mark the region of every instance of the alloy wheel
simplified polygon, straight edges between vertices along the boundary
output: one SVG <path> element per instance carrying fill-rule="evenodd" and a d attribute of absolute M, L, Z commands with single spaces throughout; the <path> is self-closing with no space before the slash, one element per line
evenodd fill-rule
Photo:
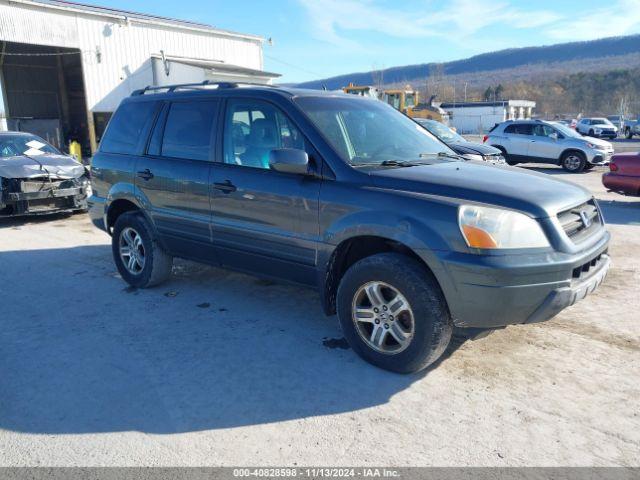
<path fill-rule="evenodd" d="M 579 156 L 574 154 L 570 154 L 565 158 L 564 163 L 565 166 L 567 170 L 569 170 L 574 171 L 579 169 L 581 164 L 582 160 Z"/>
<path fill-rule="evenodd" d="M 146 260 L 144 244 L 141 236 L 136 230 L 128 226 L 127 228 L 123 229 L 119 238 L 119 254 L 125 268 L 133 275 L 139 275 L 144 268 Z"/>
<path fill-rule="evenodd" d="M 359 335 L 369 347 L 381 353 L 388 354 L 397 354 L 403 351 L 410 345 L 413 338 L 415 327 L 414 314 L 408 301 L 396 288 L 386 283 L 378 281 L 367 282 L 359 288 L 354 296 L 352 304 L 352 318 Z"/>

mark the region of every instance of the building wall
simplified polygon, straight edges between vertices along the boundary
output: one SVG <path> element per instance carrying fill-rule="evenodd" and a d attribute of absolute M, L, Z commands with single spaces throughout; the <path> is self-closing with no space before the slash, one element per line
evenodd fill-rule
<path fill-rule="evenodd" d="M 153 67 L 149 57 L 163 50 L 167 55 L 216 60 L 258 70 L 263 68 L 261 40 L 224 33 L 186 29 L 179 26 L 158 25 L 141 20 L 91 15 L 79 12 L 0 0 L 0 40 L 32 44 L 76 48 L 81 50 L 88 110 L 95 111 L 113 111 L 122 99 L 136 89 L 153 83 Z"/>
<path fill-rule="evenodd" d="M 450 125 L 456 128 L 457 132 L 463 134 L 477 134 L 486 132 L 496 124 L 506 120 L 506 108 L 499 106 L 484 106 L 480 107 L 459 107 L 447 109 L 451 116 Z"/>

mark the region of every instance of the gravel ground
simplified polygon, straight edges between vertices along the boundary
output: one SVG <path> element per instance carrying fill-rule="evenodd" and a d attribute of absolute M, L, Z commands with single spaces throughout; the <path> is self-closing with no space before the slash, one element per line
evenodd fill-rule
<path fill-rule="evenodd" d="M 605 192 L 599 181 L 602 170 L 571 176 L 551 166 L 540 170 L 565 177 L 590 188 L 601 202 L 614 238 L 610 250 L 615 265 L 603 286 L 592 296 L 544 324 L 509 327 L 472 342 L 456 338 L 443 360 L 425 374 L 402 376 L 381 371 L 363 362 L 344 345 L 336 317 L 324 317 L 315 292 L 186 262 L 178 262 L 171 282 L 144 292 L 127 288 L 114 269 L 107 235 L 93 228 L 85 215 L 0 222 L 0 442 L 0 466 L 272 465 L 485 466 L 579 466 L 640 465 L 640 295 L 640 200 Z"/>

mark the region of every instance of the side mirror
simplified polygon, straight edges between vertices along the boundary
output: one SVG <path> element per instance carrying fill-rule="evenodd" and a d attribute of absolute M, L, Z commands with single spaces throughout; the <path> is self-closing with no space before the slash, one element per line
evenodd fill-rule
<path fill-rule="evenodd" d="M 269 157 L 269 162 L 271 169 L 279 172 L 305 175 L 309 174 L 309 157 L 305 151 L 297 149 L 283 148 L 279 149 L 270 150 Z"/>
<path fill-rule="evenodd" d="M 558 140 L 559 136 L 557 132 L 554 132 L 550 134 L 549 137 L 554 140 Z"/>

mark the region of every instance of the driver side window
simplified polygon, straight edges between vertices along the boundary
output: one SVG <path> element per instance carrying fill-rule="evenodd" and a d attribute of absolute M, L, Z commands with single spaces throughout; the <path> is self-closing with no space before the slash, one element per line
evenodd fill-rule
<path fill-rule="evenodd" d="M 269 169 L 269 154 L 272 149 L 291 148 L 305 150 L 305 143 L 301 133 L 281 110 L 269 103 L 255 100 L 239 100 L 233 99 L 228 102 L 225 118 L 224 137 L 224 163 L 263 169 Z"/>
<path fill-rule="evenodd" d="M 551 127 L 547 125 L 535 125 L 534 130 L 534 134 L 535 136 L 546 137 L 550 137 L 552 134 L 557 133 L 556 130 Z"/>

